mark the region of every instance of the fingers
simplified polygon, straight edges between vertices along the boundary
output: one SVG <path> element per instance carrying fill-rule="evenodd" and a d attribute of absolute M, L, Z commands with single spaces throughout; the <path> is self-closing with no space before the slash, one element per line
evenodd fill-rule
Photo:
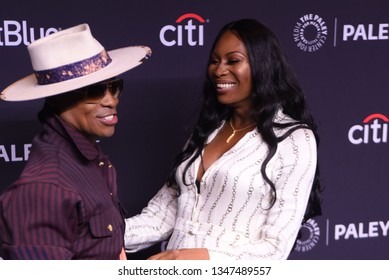
<path fill-rule="evenodd" d="M 122 250 L 119 256 L 119 260 L 127 260 L 127 258 L 124 248 L 122 248 Z"/>
<path fill-rule="evenodd" d="M 195 248 L 193 249 L 179 249 L 162 252 L 159 253 L 148 258 L 148 260 L 209 260 L 210 258 L 208 251 L 208 249 L 204 248 Z"/>
<path fill-rule="evenodd" d="M 169 255 L 169 251 L 165 252 L 162 252 L 152 256 L 147 259 L 148 260 L 159 260 L 170 259 L 166 257 Z"/>

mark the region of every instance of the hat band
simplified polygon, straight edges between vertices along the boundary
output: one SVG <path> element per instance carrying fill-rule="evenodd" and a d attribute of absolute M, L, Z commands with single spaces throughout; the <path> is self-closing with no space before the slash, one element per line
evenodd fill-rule
<path fill-rule="evenodd" d="M 73 63 L 61 66 L 60 67 L 47 70 L 37 71 L 34 72 L 37 79 L 38 85 L 46 85 L 61 82 L 88 75 L 102 69 L 111 63 L 112 60 L 109 56 L 107 52 L 104 50 L 96 55 L 86 59 Z"/>

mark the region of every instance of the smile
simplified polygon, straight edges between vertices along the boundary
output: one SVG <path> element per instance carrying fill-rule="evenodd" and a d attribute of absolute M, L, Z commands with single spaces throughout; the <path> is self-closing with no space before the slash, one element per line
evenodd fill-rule
<path fill-rule="evenodd" d="M 114 117 L 114 115 L 108 115 L 110 116 L 105 116 L 103 119 L 107 121 L 112 121 Z"/>
<path fill-rule="evenodd" d="M 223 84 L 220 83 L 216 84 L 216 87 L 220 89 L 229 89 L 235 86 L 236 85 L 231 83 L 227 83 Z"/>
<path fill-rule="evenodd" d="M 118 122 L 118 118 L 116 114 L 110 114 L 112 115 L 108 115 L 103 117 L 98 117 L 99 121 L 106 125 L 110 125 L 108 126 L 114 125 Z"/>

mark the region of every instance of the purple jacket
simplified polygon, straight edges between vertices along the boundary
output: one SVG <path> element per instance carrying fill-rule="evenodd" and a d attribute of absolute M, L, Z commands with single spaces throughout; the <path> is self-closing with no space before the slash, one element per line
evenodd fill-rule
<path fill-rule="evenodd" d="M 102 154 L 98 147 L 87 140 L 83 135 L 66 124 L 45 107 L 39 114 L 44 130 L 34 138 L 28 162 L 19 179 L 14 183 L 0 196 L 0 256 L 7 259 L 117 259 L 123 246 L 124 224 L 123 214 L 117 196 L 116 172 L 108 157 Z"/>

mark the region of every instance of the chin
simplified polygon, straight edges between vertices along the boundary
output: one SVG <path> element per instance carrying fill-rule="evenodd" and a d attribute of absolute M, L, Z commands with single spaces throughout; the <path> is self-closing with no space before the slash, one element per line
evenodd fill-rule
<path fill-rule="evenodd" d="M 105 131 L 99 134 L 98 137 L 101 138 L 105 138 L 112 137 L 114 135 L 115 129 L 111 129 L 106 131 Z"/>

